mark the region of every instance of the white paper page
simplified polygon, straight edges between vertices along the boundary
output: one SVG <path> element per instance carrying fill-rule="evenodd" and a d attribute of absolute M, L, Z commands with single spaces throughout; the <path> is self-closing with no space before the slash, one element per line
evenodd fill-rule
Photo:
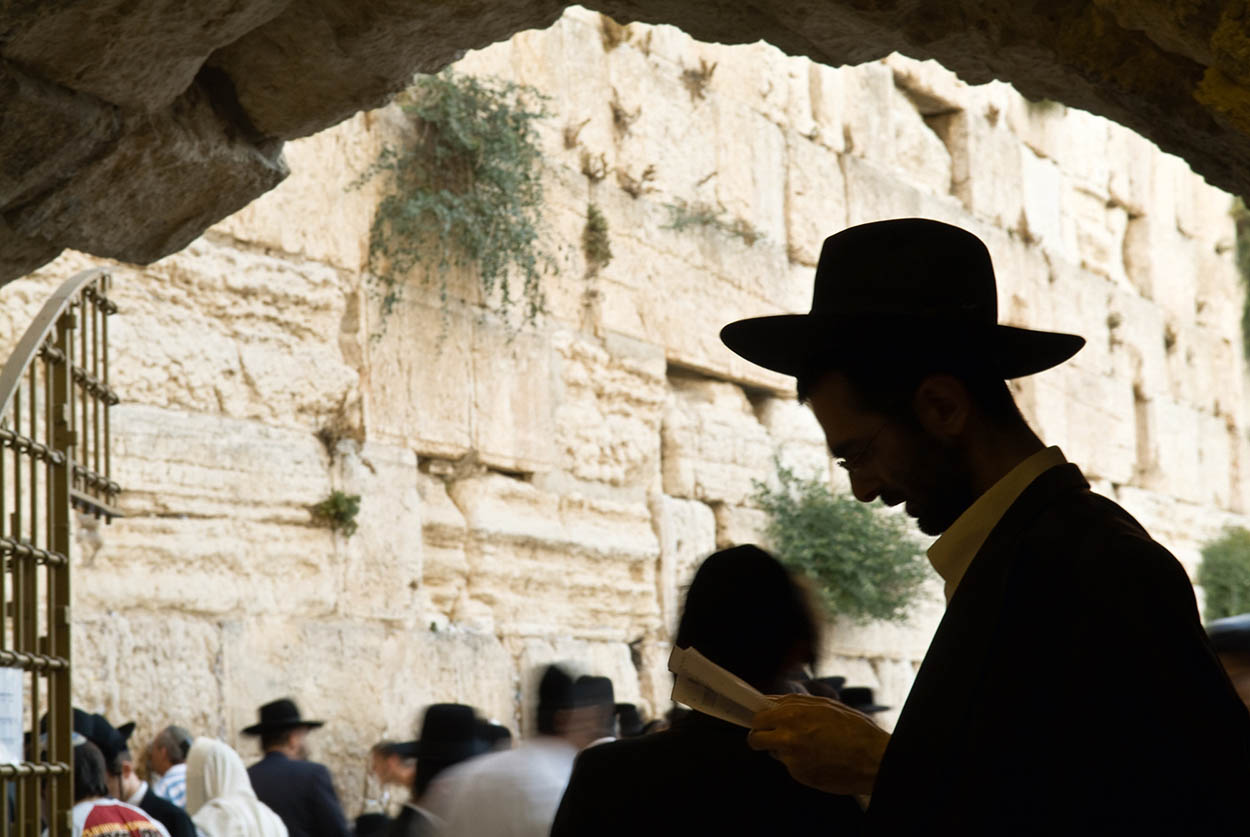
<path fill-rule="evenodd" d="M 17 669 L 7 668 L 0 668 L 0 763 L 17 764 L 23 760 L 23 709 L 23 672 Z"/>
<path fill-rule="evenodd" d="M 704 713 L 748 728 L 754 714 L 772 705 L 773 701 L 730 672 L 710 661 L 693 648 L 685 649 L 674 647 L 669 660 L 669 670 L 676 676 L 672 699 Z"/>

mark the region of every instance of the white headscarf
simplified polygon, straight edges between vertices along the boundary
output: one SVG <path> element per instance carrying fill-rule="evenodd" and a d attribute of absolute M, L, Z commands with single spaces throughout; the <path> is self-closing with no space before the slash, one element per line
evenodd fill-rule
<path fill-rule="evenodd" d="M 187 786 L 186 809 L 196 826 L 205 837 L 288 837 L 288 831 L 279 817 L 256 797 L 242 760 L 236 752 L 221 741 L 208 738 L 197 738 L 187 756 Z"/>

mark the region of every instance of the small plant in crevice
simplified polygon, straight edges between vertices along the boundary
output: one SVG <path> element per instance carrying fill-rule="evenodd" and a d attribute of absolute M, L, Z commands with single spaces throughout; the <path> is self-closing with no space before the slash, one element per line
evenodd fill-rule
<path fill-rule="evenodd" d="M 704 58 L 700 58 L 698 66 L 684 68 L 681 78 L 689 93 L 692 102 L 705 98 L 707 88 L 717 66 L 717 62 L 709 62 Z"/>
<path fill-rule="evenodd" d="M 1178 340 L 1178 335 L 1174 326 L 1170 322 L 1164 327 L 1163 342 L 1165 352 L 1170 354 L 1174 349 Z"/>
<path fill-rule="evenodd" d="M 788 468 L 778 465 L 776 490 L 757 480 L 753 499 L 767 515 L 766 540 L 782 562 L 814 580 L 830 612 L 861 622 L 876 619 L 902 622 L 929 572 L 919 543 L 912 537 L 902 517 L 884 513 L 847 495 L 834 493 L 824 481 L 798 477 Z"/>
<path fill-rule="evenodd" d="M 419 77 L 401 99 L 413 130 L 402 146 L 388 145 L 357 182 L 359 186 L 381 173 L 387 176 L 386 190 L 376 212 L 371 233 L 369 269 L 382 289 L 382 313 L 387 315 L 402 295 L 403 278 L 419 267 L 437 278 L 440 301 L 446 315 L 451 271 L 474 272 L 487 296 L 498 291 L 501 314 L 520 301 L 526 322 L 532 322 L 544 308 L 540 276 L 554 268 L 555 260 L 541 247 L 542 159 L 534 123 L 546 116 L 541 95 L 535 89 L 499 80 L 445 72 Z"/>
<path fill-rule="evenodd" d="M 563 130 L 563 145 L 566 150 L 570 150 L 578 146 L 580 133 L 591 120 L 587 118 L 578 123 L 567 122 Z"/>
<path fill-rule="evenodd" d="M 1201 551 L 1202 559 L 1196 575 L 1196 581 L 1203 588 L 1205 595 L 1204 618 L 1209 621 L 1250 611 L 1250 531 L 1241 527 L 1226 529 L 1219 538 L 1203 546 Z"/>
<path fill-rule="evenodd" d="M 357 524 L 355 519 L 359 512 L 361 499 L 360 495 L 349 495 L 339 490 L 335 490 L 324 500 L 311 507 L 313 518 L 333 531 L 340 532 L 346 537 L 350 537 L 357 531 Z"/>
<path fill-rule="evenodd" d="M 582 150 L 580 157 L 580 165 L 581 173 L 593 183 L 600 182 L 606 177 L 610 170 L 605 153 L 593 154 L 587 150 Z"/>
<path fill-rule="evenodd" d="M 606 15 L 600 14 L 600 31 L 601 39 L 605 52 L 609 52 L 630 40 L 631 32 L 628 25 L 622 25 Z"/>
<path fill-rule="evenodd" d="M 628 110 L 620 100 L 618 91 L 613 88 L 610 104 L 614 128 L 618 137 L 623 137 L 629 132 L 633 124 L 641 114 L 641 106 L 636 107 L 633 111 Z"/>
<path fill-rule="evenodd" d="M 632 175 L 626 170 L 618 168 L 616 172 L 616 177 L 619 187 L 633 198 L 637 199 L 644 193 L 654 191 L 653 181 L 657 178 L 657 171 L 653 164 L 648 166 L 636 177 Z"/>
<path fill-rule="evenodd" d="M 663 205 L 669 214 L 669 219 L 661 228 L 679 232 L 692 228 L 710 229 L 721 234 L 740 239 L 746 246 L 752 246 L 763 238 L 763 234 L 743 218 L 729 218 L 724 208 L 704 202 L 690 202 L 680 199 L 676 202 Z"/>
<path fill-rule="evenodd" d="M 596 204 L 590 203 L 587 208 L 587 216 L 582 238 L 582 247 L 586 259 L 588 276 L 596 274 L 611 261 L 612 257 L 607 220 Z"/>

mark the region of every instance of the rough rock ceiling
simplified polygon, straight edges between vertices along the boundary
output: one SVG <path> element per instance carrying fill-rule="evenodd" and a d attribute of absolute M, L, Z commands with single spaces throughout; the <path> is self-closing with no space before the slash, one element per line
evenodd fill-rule
<path fill-rule="evenodd" d="M 281 143 L 325 129 L 362 109 L 379 106 L 415 73 L 435 71 L 466 51 L 554 22 L 566 4 L 557 0 L 197 0 L 9 0 L 0 11 L 0 283 L 25 274 L 67 247 L 142 264 L 179 250 L 209 226 L 278 184 L 287 174 Z M 1184 158 L 1212 183 L 1235 193 L 1250 192 L 1250 19 L 1246 0 L 945 0 L 702 0 L 591 0 L 585 4 L 619 20 L 674 24 L 701 40 L 730 43 L 766 40 L 786 51 L 833 65 L 871 61 L 895 50 L 919 59 L 934 58 L 971 83 L 1006 80 L 1031 99 L 1052 99 L 1117 120 Z"/>

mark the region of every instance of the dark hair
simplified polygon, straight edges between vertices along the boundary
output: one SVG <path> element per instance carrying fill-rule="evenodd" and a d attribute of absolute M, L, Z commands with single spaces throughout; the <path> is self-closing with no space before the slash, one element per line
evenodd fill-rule
<path fill-rule="evenodd" d="M 797 650 L 805 662 L 813 662 L 819 649 L 819 623 L 808 594 L 773 556 L 755 545 L 740 545 L 713 553 L 699 567 L 687 591 L 684 608 L 674 642 L 679 647 L 692 648 L 760 690 L 773 689 Z"/>
<path fill-rule="evenodd" d="M 813 354 L 796 376 L 796 389 L 800 403 L 808 401 L 814 388 L 824 376 L 835 371 L 845 374 L 857 395 L 860 408 L 897 417 L 910 414 L 912 395 L 927 376 L 945 373 L 961 381 L 968 390 L 974 405 L 989 418 L 1001 422 L 1023 420 L 1019 410 L 1004 379 L 989 366 L 990 359 L 982 349 L 951 335 L 924 337 L 914 335 L 912 339 L 896 345 L 849 352 L 844 341 L 840 340 Z M 861 345 L 873 345 L 874 341 L 870 335 L 860 334 Z"/>
<path fill-rule="evenodd" d="M 117 777 L 121 777 L 123 770 L 123 764 L 128 763 L 134 764 L 132 755 L 128 749 L 123 749 L 116 752 L 111 759 L 106 757 L 106 768 L 110 776 Z"/>
<path fill-rule="evenodd" d="M 104 756 L 98 747 L 89 741 L 74 746 L 73 763 L 74 774 L 73 778 L 74 802 L 76 803 L 85 799 L 108 796 L 107 771 Z"/>
<path fill-rule="evenodd" d="M 285 747 L 289 741 L 293 733 L 299 727 L 293 727 L 280 730 L 261 733 L 260 742 L 262 752 Z"/>

